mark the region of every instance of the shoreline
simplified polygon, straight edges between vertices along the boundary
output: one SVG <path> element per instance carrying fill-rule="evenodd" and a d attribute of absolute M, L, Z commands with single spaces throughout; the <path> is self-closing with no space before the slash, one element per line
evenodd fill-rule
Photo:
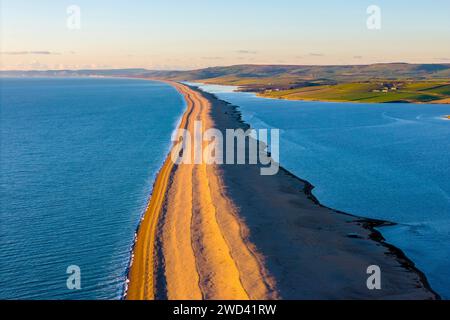
<path fill-rule="evenodd" d="M 134 300 L 148 298 L 153 299 L 152 293 L 147 293 L 147 289 L 143 287 L 143 281 L 131 281 L 130 278 L 133 277 L 134 279 L 143 277 L 146 269 L 149 268 L 148 264 L 143 264 L 147 259 L 153 264 L 153 257 L 147 257 L 147 251 L 142 248 L 148 242 L 155 241 L 150 238 L 155 238 L 156 227 L 158 223 L 159 213 L 161 209 L 162 203 L 167 187 L 167 183 L 173 168 L 173 164 L 170 158 L 170 153 L 174 147 L 171 143 L 168 153 L 161 167 L 156 176 L 146 209 L 141 219 L 135 234 L 134 242 L 132 247 L 130 261 L 127 273 L 127 278 L 123 295 L 123 298 Z M 189 112 L 188 106 L 177 121 L 177 123 L 171 135 L 171 139 L 177 130 L 184 127 L 187 120 L 187 115 Z M 177 84 L 169 81 L 155 80 L 166 83 L 178 90 Z M 140 236 L 144 235 L 144 241 L 137 242 Z M 153 279 L 151 278 L 149 283 L 153 284 Z M 154 254 L 153 249 L 150 254 Z M 135 263 L 136 259 L 139 262 Z"/>
<path fill-rule="evenodd" d="M 264 229 L 272 230 L 256 218 L 256 211 L 244 209 L 255 203 L 249 203 L 237 194 L 250 193 L 241 178 L 244 171 L 236 166 L 220 166 L 210 172 L 206 167 L 202 177 L 208 187 L 214 181 L 216 189 L 224 189 L 214 195 L 214 190 L 210 191 L 223 206 L 223 212 L 216 211 L 216 216 L 223 215 L 217 222 L 218 230 L 208 230 L 223 235 L 225 242 L 218 238 L 213 238 L 213 243 L 224 246 L 225 251 L 232 241 L 239 243 L 234 250 L 230 249 L 231 257 L 208 256 L 213 259 L 229 264 L 229 278 L 237 277 L 234 288 L 227 286 L 218 277 L 207 279 L 217 281 L 220 289 L 229 294 L 227 295 L 217 290 L 208 291 L 206 285 L 198 290 L 193 283 L 191 287 L 180 288 L 173 284 L 181 279 L 170 277 L 181 270 L 170 269 L 182 260 L 168 252 L 182 249 L 176 241 L 176 231 L 183 230 L 189 233 L 194 231 L 205 232 L 201 228 L 197 230 L 191 219 L 189 232 L 183 225 L 170 225 L 171 212 L 179 210 L 179 206 L 171 208 L 166 198 L 174 196 L 170 192 L 176 182 L 176 174 L 182 167 L 172 165 L 168 155 L 156 179 L 152 197 L 138 230 L 128 277 L 130 281 L 125 297 L 132 300 L 162 298 L 180 298 L 174 291 L 184 291 L 182 298 L 192 298 L 190 289 L 199 291 L 196 298 L 216 298 L 235 299 L 236 297 L 251 298 L 248 288 L 259 287 L 257 299 L 295 298 L 329 299 L 334 295 L 320 289 L 314 289 L 311 294 L 297 292 L 299 288 L 291 288 L 283 282 L 280 270 L 287 266 L 278 266 L 273 262 L 278 259 L 286 259 L 287 264 L 297 264 L 281 239 L 276 245 L 281 251 L 276 258 L 268 237 L 255 236 L 255 230 Z M 358 293 L 352 292 L 350 296 L 361 299 L 372 298 L 397 298 L 405 295 L 397 287 L 403 287 L 409 290 L 406 294 L 418 299 L 439 299 L 439 295 L 432 290 L 425 276 L 401 250 L 385 242 L 380 231 L 375 228 L 393 224 L 389 222 L 358 217 L 323 206 L 312 194 L 314 186 L 280 167 L 281 175 L 267 183 L 267 192 L 278 190 L 277 184 L 282 183 L 283 188 L 292 188 L 303 192 L 304 196 L 295 195 L 295 201 L 302 202 L 301 207 L 327 216 L 326 220 L 330 220 L 329 213 L 341 216 L 332 225 L 343 222 L 342 229 L 331 234 L 338 241 L 347 243 L 342 247 L 335 248 L 339 257 L 333 257 L 340 263 L 348 264 L 344 258 L 354 259 L 369 258 L 372 254 L 389 267 L 402 268 L 401 272 L 396 271 L 389 275 L 396 283 L 387 294 L 379 295 L 366 292 L 359 286 L 354 288 Z M 248 128 L 236 107 L 217 99 L 215 96 L 181 84 L 165 81 L 174 86 L 187 98 L 180 88 L 185 88 L 204 97 L 211 106 L 205 116 L 209 116 L 222 130 L 224 124 L 230 124 L 229 128 L 241 127 Z M 192 253 L 188 258 L 192 260 L 192 275 L 197 277 L 196 281 L 205 276 L 211 277 L 210 267 L 214 271 L 217 266 L 199 257 L 208 245 L 204 238 L 198 251 L 190 241 Z M 306 242 L 318 241 L 323 235 L 315 224 L 321 224 L 320 228 L 328 228 L 325 222 L 313 222 L 307 231 L 312 232 Z M 179 128 L 187 126 L 188 119 L 195 106 L 194 102 L 185 101 L 188 106 L 182 118 Z M 338 286 L 346 287 L 345 278 L 355 272 L 348 266 L 342 268 L 343 278 L 334 279 Z M 298 219 L 299 209 L 296 205 L 282 203 L 288 210 L 287 219 Z M 376 244 L 385 249 L 377 253 L 365 252 L 358 253 L 362 247 L 372 246 Z M 280 235 L 290 241 L 297 241 L 296 233 L 280 230 Z M 234 224 L 237 231 L 234 235 L 220 228 L 222 223 L 227 226 Z M 196 207 L 192 207 L 193 212 L 202 211 L 213 198 Z M 259 275 L 245 279 L 242 270 L 251 270 Z M 264 179 L 248 174 L 248 180 L 264 184 Z M 272 205 L 264 192 L 259 192 L 261 202 Z M 302 262 L 306 270 L 314 266 L 314 260 Z M 276 223 L 278 218 L 266 209 L 268 217 Z M 281 192 L 275 192 L 274 196 L 284 200 L 287 196 Z M 314 251 L 300 247 L 315 260 Z M 341 233 L 349 229 L 356 233 L 347 233 L 344 242 Z M 320 266 L 320 269 L 334 273 L 328 266 Z M 303 285 L 301 278 L 293 274 L 294 280 Z M 349 222 L 341 217 L 351 217 L 351 226 L 344 225 Z M 241 250 L 246 251 L 247 255 L 240 256 L 236 253 Z M 363 245 L 356 244 L 362 239 L 366 240 Z M 245 294 L 240 296 L 235 293 L 240 290 Z M 226 211 L 234 211 L 228 218 Z M 351 253 L 355 246 L 358 254 Z M 195 203 L 197 199 L 191 198 L 190 202 Z M 171 235 L 165 236 L 166 228 Z M 201 264 L 196 260 L 201 260 L 207 267 Z M 291 268 L 288 274 L 296 272 Z M 223 106 L 227 111 L 218 109 Z M 172 247 L 166 245 L 172 241 Z M 234 203 L 231 207 L 227 201 Z M 292 191 L 288 195 L 292 199 Z M 353 266 L 359 265 L 358 260 Z M 201 217 L 197 222 L 202 223 Z M 308 215 L 307 219 L 314 218 Z"/>
<path fill-rule="evenodd" d="M 267 96 L 260 92 L 256 91 L 239 90 L 246 87 L 236 85 L 224 84 L 212 83 L 206 82 L 188 81 L 193 84 L 210 85 L 215 85 L 219 86 L 232 87 L 236 88 L 235 92 L 247 93 L 251 93 L 256 97 L 264 99 L 275 100 L 294 101 L 309 102 L 334 103 L 339 103 L 362 104 L 402 104 L 407 105 L 411 104 L 430 105 L 446 105 L 450 104 L 450 98 L 441 100 L 434 100 L 426 102 L 418 101 L 412 101 L 402 100 L 383 102 L 379 102 L 356 100 L 336 100 L 316 99 L 312 98 L 308 99 L 295 99 L 283 97 L 275 97 Z"/>
<path fill-rule="evenodd" d="M 399 248 L 385 241 L 381 230 L 377 228 L 389 227 L 398 225 L 398 224 L 390 221 L 368 218 L 355 215 L 328 207 L 322 204 L 313 193 L 315 186 L 310 183 L 309 182 L 298 177 L 289 171 L 283 168 L 280 168 L 305 184 L 304 192 L 311 200 L 319 206 L 333 211 L 339 214 L 346 215 L 359 219 L 363 224 L 363 228 L 369 229 L 371 233 L 370 238 L 384 246 L 400 261 L 401 261 L 404 268 L 412 272 L 417 273 L 425 288 L 434 294 L 437 299 L 441 299 L 440 295 L 432 288 L 424 272 L 417 268 L 414 262 Z"/>
<path fill-rule="evenodd" d="M 334 103 L 343 103 L 366 104 L 406 104 L 404 105 L 413 104 L 419 104 L 423 105 L 424 104 L 437 105 L 441 104 L 442 105 L 446 105 L 450 104 L 450 100 L 448 99 L 438 100 L 434 100 L 426 102 L 418 101 L 406 101 L 408 100 L 402 101 L 403 100 L 397 101 L 378 102 L 359 100 L 360 101 L 350 100 L 334 100 L 312 99 L 293 99 L 282 97 L 277 98 L 264 95 L 254 91 L 250 92 L 256 95 L 255 96 L 260 98 L 277 100 L 294 101 L 311 102 Z M 246 92 L 248 91 L 243 91 Z"/>
<path fill-rule="evenodd" d="M 134 238 L 129 252 L 128 266 L 125 272 L 125 283 L 121 293 L 121 299 L 126 299 L 128 294 L 129 284 L 129 279 L 132 265 L 134 261 L 134 253 L 136 245 L 137 239 L 138 234 L 141 227 L 149 209 L 150 202 L 156 186 L 158 178 L 163 170 L 167 160 L 173 147 L 172 138 L 176 132 L 182 124 L 186 111 L 186 105 L 184 109 L 180 115 L 178 119 L 174 122 L 174 128 L 171 134 L 171 140 L 167 147 L 165 151 L 166 156 L 163 159 L 161 165 L 159 169 L 155 174 L 153 178 L 149 193 L 150 194 L 147 198 L 146 204 L 138 224 L 135 230 Z M 150 79 L 150 81 L 159 82 L 165 83 L 171 86 L 176 90 L 174 86 L 170 81 L 158 80 L 154 80 Z M 132 77 L 120 77 L 120 78 L 136 80 L 149 81 L 149 79 L 136 78 Z M 110 76 L 101 76 L 101 78 L 118 79 L 118 77 Z M 184 105 L 186 102 L 182 97 Z M 88 77 L 82 77 L 85 78 L 90 78 Z"/>

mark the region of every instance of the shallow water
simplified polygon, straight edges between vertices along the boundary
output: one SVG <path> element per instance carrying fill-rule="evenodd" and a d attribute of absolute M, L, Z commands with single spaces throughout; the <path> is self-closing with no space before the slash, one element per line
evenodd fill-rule
<path fill-rule="evenodd" d="M 234 87 L 201 85 L 201 89 L 215 94 L 220 98 L 238 106 L 245 121 L 255 128 L 281 128 L 280 161 L 283 167 L 315 185 L 314 194 L 324 205 L 360 216 L 388 220 L 399 224 L 394 227 L 382 228 L 382 233 L 389 242 L 402 249 L 427 276 L 433 288 L 445 298 L 450 298 L 450 122 L 442 116 L 450 114 L 450 105 L 400 104 L 371 104 L 337 103 L 290 101 L 260 98 L 251 93 L 233 92 Z"/>
<path fill-rule="evenodd" d="M 169 150 L 171 134 L 185 107 L 183 99 L 173 87 L 162 83 L 129 79 L 0 79 L 1 130 L 0 187 L 0 299 L 116 299 L 122 296 L 135 231 L 147 202 L 155 176 Z M 66 268 L 70 265 L 78 265 L 81 269 L 81 290 L 68 291 Z"/>

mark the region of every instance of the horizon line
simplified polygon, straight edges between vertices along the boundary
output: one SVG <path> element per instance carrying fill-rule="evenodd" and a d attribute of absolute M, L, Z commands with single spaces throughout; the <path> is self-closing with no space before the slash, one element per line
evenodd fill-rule
<path fill-rule="evenodd" d="M 241 66 L 281 66 L 289 67 L 287 66 L 310 67 L 324 67 L 347 66 L 361 66 L 384 65 L 404 64 L 405 65 L 450 65 L 450 62 L 435 62 L 417 63 L 403 62 L 397 61 L 399 62 L 386 62 L 354 64 L 281 64 L 260 64 L 256 63 L 254 64 L 250 63 L 225 65 L 208 66 L 210 67 L 187 69 L 150 69 L 143 67 L 134 67 L 112 68 L 92 68 L 70 69 L 27 69 L 23 70 L 15 69 L 8 69 L 4 70 L 0 69 L 0 72 L 45 72 L 54 71 L 58 72 L 67 71 L 89 71 L 124 70 L 138 70 L 153 71 L 176 72 L 192 71 L 201 70 L 212 68 L 236 67 Z"/>

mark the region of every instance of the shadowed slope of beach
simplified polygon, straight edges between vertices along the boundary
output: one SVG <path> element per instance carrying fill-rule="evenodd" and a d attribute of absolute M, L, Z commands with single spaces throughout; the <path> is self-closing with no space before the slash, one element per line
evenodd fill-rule
<path fill-rule="evenodd" d="M 279 174 L 272 176 L 260 176 L 261 165 L 170 165 L 167 160 L 155 185 L 154 193 L 144 220 L 138 233 L 130 275 L 129 299 L 365 299 L 435 299 L 439 297 L 431 290 L 425 277 L 401 251 L 385 243 L 380 233 L 373 229 L 388 223 L 356 217 L 324 207 L 311 194 L 312 186 L 281 168 Z M 188 107 L 180 127 L 193 130 L 193 120 L 203 120 L 203 129 L 214 128 L 221 130 L 240 128 L 247 129 L 235 107 L 208 94 L 180 84 L 173 84 L 185 97 Z M 366 271 L 370 265 L 378 265 L 381 269 L 382 290 L 368 290 L 366 283 L 369 276 Z"/>

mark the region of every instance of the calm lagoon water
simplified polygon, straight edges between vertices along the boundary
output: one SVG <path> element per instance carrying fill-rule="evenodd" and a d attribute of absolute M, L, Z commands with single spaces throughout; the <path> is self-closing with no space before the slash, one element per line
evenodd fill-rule
<path fill-rule="evenodd" d="M 170 147 L 171 135 L 185 107 L 182 97 L 169 85 L 155 82 L 127 79 L 0 79 L 0 122 L 1 126 L 0 185 L 0 299 L 116 299 L 122 296 L 135 231 L 146 205 L 154 179 Z M 66 267 L 77 264 L 81 269 L 81 290 L 71 291 L 66 288 Z"/>
<path fill-rule="evenodd" d="M 365 104 L 288 101 L 260 98 L 251 93 L 233 92 L 234 87 L 201 85 L 201 88 L 239 107 L 245 121 L 255 128 L 281 128 L 280 161 L 285 168 L 315 185 L 314 194 L 324 204 L 330 207 L 361 216 L 387 220 L 398 223 L 395 227 L 382 228 L 383 234 L 388 241 L 403 250 L 427 276 L 433 288 L 446 298 L 450 299 L 450 121 L 442 117 L 450 114 L 450 105 L 398 104 Z"/>

